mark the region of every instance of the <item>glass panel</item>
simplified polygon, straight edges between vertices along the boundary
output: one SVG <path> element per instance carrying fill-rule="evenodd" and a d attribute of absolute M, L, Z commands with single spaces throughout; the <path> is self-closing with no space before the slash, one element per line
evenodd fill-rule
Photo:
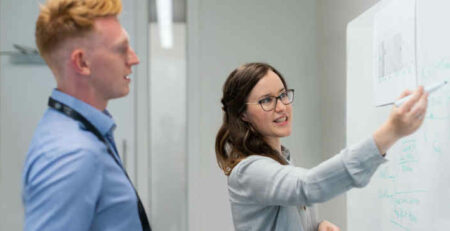
<path fill-rule="evenodd" d="M 186 24 L 182 22 L 173 23 L 173 47 L 169 49 L 161 48 L 159 24 L 150 22 L 150 56 L 149 60 L 150 72 L 150 93 L 151 141 L 151 211 L 152 228 L 156 231 L 160 230 L 177 231 L 187 230 L 186 212 L 187 208 L 187 188 L 186 123 Z"/>

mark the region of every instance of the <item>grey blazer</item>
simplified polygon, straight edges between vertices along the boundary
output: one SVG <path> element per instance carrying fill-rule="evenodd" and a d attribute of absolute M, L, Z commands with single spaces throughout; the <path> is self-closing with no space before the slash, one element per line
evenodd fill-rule
<path fill-rule="evenodd" d="M 253 155 L 248 157 L 235 166 L 228 178 L 228 189 L 234 226 L 237 231 L 313 231 L 317 231 L 319 223 L 316 210 L 313 205 L 325 201 L 354 187 L 362 187 L 366 185 L 380 164 L 386 161 L 380 153 L 372 137 L 358 144 L 344 149 L 340 153 L 309 170 L 291 165 L 282 165 L 270 158 L 257 155 Z M 284 149 L 283 154 L 289 160 L 289 152 Z"/>

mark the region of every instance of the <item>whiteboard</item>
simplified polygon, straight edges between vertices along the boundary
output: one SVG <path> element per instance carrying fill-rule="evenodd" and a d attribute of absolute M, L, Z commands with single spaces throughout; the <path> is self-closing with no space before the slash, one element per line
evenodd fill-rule
<path fill-rule="evenodd" d="M 388 162 L 379 168 L 372 178 L 368 186 L 364 188 L 351 190 L 347 195 L 347 204 L 348 214 L 347 218 L 348 230 L 353 231 L 366 230 L 370 231 L 389 230 L 448 230 L 450 225 L 450 87 L 447 86 L 430 96 L 428 108 L 424 124 L 416 133 L 397 142 L 388 152 L 387 156 Z M 384 121 L 389 115 L 390 107 L 378 108 L 373 106 L 373 76 L 375 55 L 373 50 L 374 36 L 374 19 L 376 14 L 381 11 L 388 1 L 382 1 L 349 23 L 347 30 L 347 145 L 353 144 L 372 134 Z M 450 81 L 450 33 L 448 29 L 450 2 L 439 0 L 416 0 L 417 76 L 418 83 L 425 86 L 443 80 Z"/>

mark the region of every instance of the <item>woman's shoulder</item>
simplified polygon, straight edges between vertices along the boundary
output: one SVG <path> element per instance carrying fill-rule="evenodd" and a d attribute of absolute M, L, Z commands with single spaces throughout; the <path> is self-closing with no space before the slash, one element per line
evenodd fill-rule
<path fill-rule="evenodd" d="M 263 155 L 255 154 L 253 154 L 243 159 L 234 167 L 229 176 L 231 178 L 239 176 L 243 174 L 252 172 L 257 171 L 261 169 L 263 169 L 267 166 L 276 165 L 282 165 L 278 163 L 278 162 L 271 158 Z"/>

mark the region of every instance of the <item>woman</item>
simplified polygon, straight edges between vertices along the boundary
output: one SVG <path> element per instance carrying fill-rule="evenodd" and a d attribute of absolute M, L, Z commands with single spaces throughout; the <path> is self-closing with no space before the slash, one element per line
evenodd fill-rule
<path fill-rule="evenodd" d="M 289 151 L 281 145 L 280 138 L 291 135 L 293 90 L 289 89 L 282 75 L 275 69 L 269 65 L 261 63 L 249 63 L 238 68 L 230 74 L 224 85 L 222 101 L 224 114 L 223 123 L 217 135 L 215 147 L 217 160 L 220 167 L 228 177 L 228 185 L 233 221 L 236 230 L 293 230 L 312 231 L 339 230 L 339 228 L 327 221 L 318 222 L 313 205 L 327 200 L 352 188 L 365 186 L 379 165 L 385 161 L 384 157 L 386 150 L 399 139 L 416 131 L 422 124 L 427 105 L 427 95 L 420 86 L 412 99 L 398 108 L 394 107 L 387 121 L 369 138 L 358 144 L 344 149 L 336 156 L 309 170 L 291 166 Z M 400 97 L 412 94 L 406 90 Z"/>

